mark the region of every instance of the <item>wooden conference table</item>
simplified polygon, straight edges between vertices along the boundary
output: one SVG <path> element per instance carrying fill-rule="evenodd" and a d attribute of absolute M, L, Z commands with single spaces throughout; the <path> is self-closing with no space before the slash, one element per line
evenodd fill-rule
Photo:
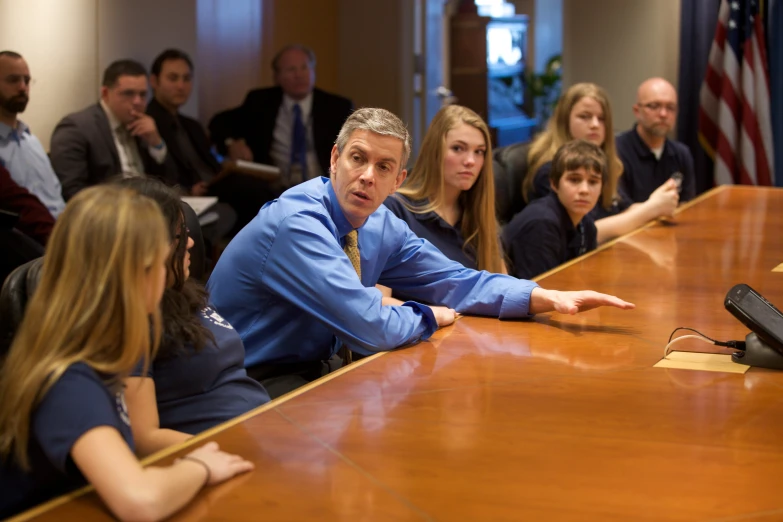
<path fill-rule="evenodd" d="M 674 327 L 688 325 L 718 339 L 742 339 L 748 331 L 723 308 L 723 299 L 730 286 L 745 281 L 779 306 L 783 301 L 783 274 L 772 271 L 783 259 L 783 190 L 720 187 L 681 209 L 673 225 L 653 224 L 542 278 L 542 286 L 560 289 L 593 288 L 636 302 L 637 310 L 598 309 L 574 316 L 544 314 L 531 321 L 506 321 L 466 316 L 418 346 L 366 359 L 198 438 L 218 441 L 223 449 L 243 455 L 256 463 L 256 471 L 201 493 L 175 520 L 481 520 L 782 520 L 783 512 L 783 373 L 758 369 L 736 374 L 654 368 Z M 109 517 L 93 492 L 39 509 L 37 520 L 101 520 Z M 714 349 L 706 344 L 685 342 L 678 349 Z M 159 461 L 168 463 L 177 453 L 171 452 Z"/>

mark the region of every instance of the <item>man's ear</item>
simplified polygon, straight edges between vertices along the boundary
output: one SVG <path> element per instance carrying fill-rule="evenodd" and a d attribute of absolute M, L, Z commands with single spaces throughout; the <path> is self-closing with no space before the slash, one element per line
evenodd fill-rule
<path fill-rule="evenodd" d="M 102 100 L 106 100 L 108 95 L 109 88 L 105 86 L 102 86 L 100 90 L 101 98 Z"/>
<path fill-rule="evenodd" d="M 336 164 L 339 157 L 338 149 L 336 143 L 332 149 L 330 158 L 330 162 L 329 177 L 332 178 L 336 168 Z"/>
<path fill-rule="evenodd" d="M 151 74 L 149 78 L 151 87 L 155 91 L 158 87 L 158 76 L 154 74 Z"/>
<path fill-rule="evenodd" d="M 395 184 L 392 191 L 390 195 L 397 191 L 405 180 L 407 176 L 407 169 L 403 169 L 397 176 Z"/>

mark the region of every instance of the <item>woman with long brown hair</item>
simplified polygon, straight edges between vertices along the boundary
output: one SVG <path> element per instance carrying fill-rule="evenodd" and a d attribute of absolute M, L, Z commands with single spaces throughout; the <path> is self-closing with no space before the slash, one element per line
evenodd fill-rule
<path fill-rule="evenodd" d="M 161 325 L 158 307 L 165 283 L 169 238 L 161 213 L 155 202 L 128 189 L 101 185 L 83 190 L 72 199 L 56 222 L 44 260 L 40 283 L 27 308 L 0 375 L 0 473 L 0 519 L 90 482 L 117 518 L 162 519 L 184 506 L 205 484 L 216 484 L 253 467 L 241 458 L 221 452 L 213 442 L 195 450 L 170 466 L 143 468 L 133 453 L 134 444 L 123 394 L 123 380 L 141 360 L 146 365 L 157 348 Z"/>
<path fill-rule="evenodd" d="M 522 184 L 522 191 L 526 202 L 545 196 L 551 191 L 549 177 L 551 162 L 557 150 L 566 143 L 575 139 L 584 139 L 601 147 L 607 158 L 608 174 L 599 203 L 591 213 L 596 222 L 599 244 L 630 231 L 655 218 L 672 215 L 677 206 L 678 196 L 676 184 L 667 182 L 654 192 L 646 202 L 634 204 L 618 190 L 619 179 L 623 172 L 623 165 L 616 152 L 610 103 L 606 92 L 598 85 L 591 83 L 579 83 L 570 87 L 560 99 L 544 131 L 535 138 L 528 152 L 528 169 Z"/>
<path fill-rule="evenodd" d="M 436 114 L 425 136 L 415 164 L 404 185 L 383 203 L 397 216 L 407 222 L 414 233 L 434 244 L 448 257 L 470 268 L 506 274 L 495 211 L 495 190 L 492 170 L 491 145 L 489 130 L 482 118 L 472 110 L 462 106 L 451 105 L 443 108 Z"/>
<path fill-rule="evenodd" d="M 261 384 L 247 376 L 244 365 L 245 350 L 240 336 L 209 302 L 208 294 L 202 285 L 190 277 L 190 248 L 195 244 L 186 225 L 179 198 L 172 189 L 154 178 L 130 178 L 118 182 L 157 202 L 162 212 L 172 241 L 167 267 L 166 285 L 161 302 L 162 326 L 162 339 L 160 347 L 146 371 L 139 365 L 127 380 L 126 397 L 138 456 L 145 456 L 187 439 L 191 436 L 233 418 L 269 401 L 269 396 Z"/>

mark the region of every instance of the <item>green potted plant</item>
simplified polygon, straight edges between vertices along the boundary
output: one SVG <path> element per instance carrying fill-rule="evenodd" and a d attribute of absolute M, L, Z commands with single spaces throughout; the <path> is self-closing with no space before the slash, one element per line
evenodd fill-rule
<path fill-rule="evenodd" d="M 543 129 L 546 125 L 559 98 L 561 89 L 561 78 L 562 56 L 558 54 L 553 56 L 548 60 L 542 73 L 528 72 L 525 77 L 529 96 L 533 103 L 532 111 L 534 116 L 538 121 L 538 128 Z"/>

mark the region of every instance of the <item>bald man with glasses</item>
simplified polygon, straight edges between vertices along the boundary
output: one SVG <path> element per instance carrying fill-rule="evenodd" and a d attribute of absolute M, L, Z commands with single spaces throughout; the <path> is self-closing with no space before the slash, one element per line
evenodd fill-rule
<path fill-rule="evenodd" d="M 694 163 L 690 150 L 683 144 L 667 137 L 675 125 L 678 107 L 677 93 L 674 87 L 663 78 L 650 78 L 640 85 L 637 92 L 637 100 L 633 107 L 636 122 L 631 129 L 618 135 L 616 139 L 617 152 L 624 165 L 624 172 L 620 179 L 621 188 L 636 202 L 645 202 L 655 190 L 665 183 L 677 186 L 680 203 L 695 198 L 695 182 Z"/>

